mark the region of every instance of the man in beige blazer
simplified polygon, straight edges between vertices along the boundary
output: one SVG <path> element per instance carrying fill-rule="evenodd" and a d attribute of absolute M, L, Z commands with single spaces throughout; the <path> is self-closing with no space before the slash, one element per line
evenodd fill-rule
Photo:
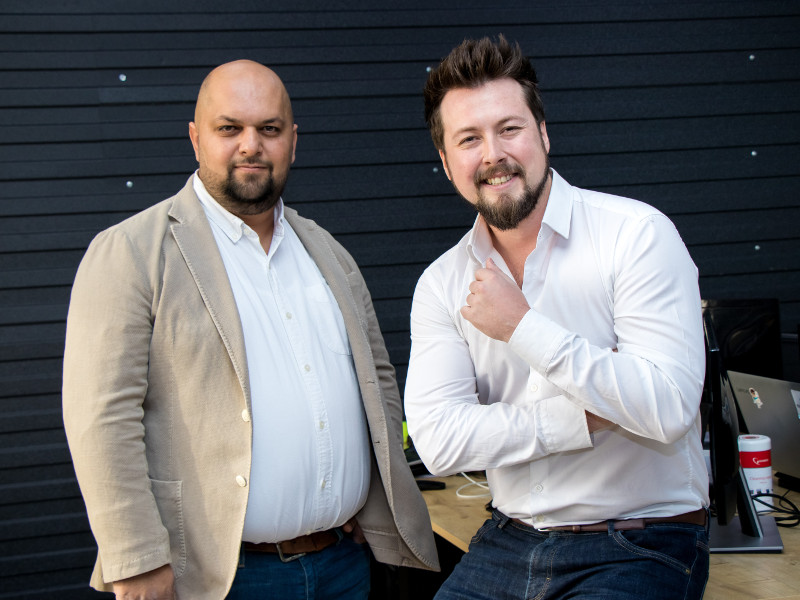
<path fill-rule="evenodd" d="M 394 375 L 365 283 L 351 256 L 323 229 L 284 206 L 280 197 L 294 154 L 297 134 L 286 89 L 274 73 L 258 63 L 239 61 L 216 68 L 202 85 L 190 134 L 200 169 L 176 195 L 97 235 L 79 267 L 73 288 L 67 325 L 63 390 L 64 421 L 76 471 L 99 550 L 91 586 L 116 593 L 118 598 L 220 599 L 226 596 L 255 548 L 280 569 L 299 569 L 302 562 L 342 546 L 336 539 L 364 538 L 377 561 L 404 566 L 439 569 L 427 510 L 406 463 L 402 447 L 402 408 Z M 256 465 L 292 459 L 282 454 L 256 457 L 259 403 L 298 401 L 281 390 L 257 399 L 241 298 L 208 210 L 197 192 L 202 188 L 259 242 L 267 258 L 285 250 L 273 241 L 279 227 L 293 231 L 318 270 L 341 315 L 364 428 L 347 425 L 345 438 L 363 436 L 365 476 L 358 509 L 352 514 L 338 514 L 335 528 L 287 540 L 246 539 L 245 517 L 264 498 L 292 490 L 285 484 L 258 498 L 249 493 Z M 254 341 L 269 348 L 255 363 L 257 371 L 287 350 L 264 338 Z M 297 483 L 314 478 L 316 473 L 296 472 Z M 336 392 L 322 380 L 323 396 Z"/>

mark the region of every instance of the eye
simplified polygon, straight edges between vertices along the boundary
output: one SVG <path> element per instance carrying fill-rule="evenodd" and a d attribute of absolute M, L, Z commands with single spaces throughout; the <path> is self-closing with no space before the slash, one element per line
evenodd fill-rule
<path fill-rule="evenodd" d="M 504 133 L 510 134 L 514 134 L 521 130 L 523 128 L 519 126 L 507 126 L 503 128 L 501 132 Z"/>
<path fill-rule="evenodd" d="M 225 134 L 229 134 L 234 133 L 237 131 L 237 127 L 233 125 L 220 125 L 217 129 L 220 133 Z"/>
<path fill-rule="evenodd" d="M 468 146 L 476 142 L 478 138 L 476 137 L 478 136 L 467 136 L 459 140 L 458 145 L 461 146 Z"/>

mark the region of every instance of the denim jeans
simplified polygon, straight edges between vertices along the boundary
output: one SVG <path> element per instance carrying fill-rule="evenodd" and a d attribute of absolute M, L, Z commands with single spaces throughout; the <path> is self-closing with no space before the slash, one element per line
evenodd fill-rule
<path fill-rule="evenodd" d="M 552 600 L 566 598 L 602 600 L 654 600 L 701 599 L 708 576 L 709 555 L 707 530 L 701 526 L 678 523 L 651 524 L 640 530 L 614 531 L 612 525 L 606 533 L 539 532 L 535 529 L 513 521 L 498 511 L 494 511 L 491 519 L 487 520 L 471 541 L 469 549 L 435 596 L 435 600 L 468 599 L 525 599 Z"/>
<path fill-rule="evenodd" d="M 315 553 L 311 553 L 286 563 L 282 562 L 277 554 L 243 551 L 240 560 L 240 564 L 227 600 L 335 600 L 342 599 L 367 600 L 370 588 L 370 568 L 367 544 L 358 544 L 345 537 L 337 544 Z"/>

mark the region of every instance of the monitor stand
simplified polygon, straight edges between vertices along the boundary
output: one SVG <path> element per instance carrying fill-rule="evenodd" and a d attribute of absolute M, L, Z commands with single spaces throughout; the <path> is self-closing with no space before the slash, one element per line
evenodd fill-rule
<path fill-rule="evenodd" d="M 759 516 L 762 532 L 762 536 L 751 536 L 742 532 L 741 523 L 737 515 L 726 526 L 719 525 L 716 519 L 711 518 L 709 537 L 710 552 L 715 553 L 779 553 L 783 551 L 783 544 L 774 517 L 768 516 Z"/>
<path fill-rule="evenodd" d="M 709 537 L 709 545 L 711 553 L 753 553 L 757 552 L 774 553 L 779 553 L 783 551 L 783 545 L 774 516 L 759 516 L 749 492 L 743 470 L 740 465 L 737 487 L 737 500 L 738 516 L 733 517 L 727 525 L 720 525 L 718 519 L 712 518 L 710 522 Z"/>

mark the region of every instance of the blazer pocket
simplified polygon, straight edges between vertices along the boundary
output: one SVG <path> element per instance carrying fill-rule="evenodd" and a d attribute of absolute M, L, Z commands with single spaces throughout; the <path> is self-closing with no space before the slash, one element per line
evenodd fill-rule
<path fill-rule="evenodd" d="M 152 489 L 162 521 L 169 534 L 170 545 L 171 563 L 176 579 L 183 575 L 186 567 L 187 558 L 182 505 L 182 481 L 163 481 L 151 479 Z"/>

